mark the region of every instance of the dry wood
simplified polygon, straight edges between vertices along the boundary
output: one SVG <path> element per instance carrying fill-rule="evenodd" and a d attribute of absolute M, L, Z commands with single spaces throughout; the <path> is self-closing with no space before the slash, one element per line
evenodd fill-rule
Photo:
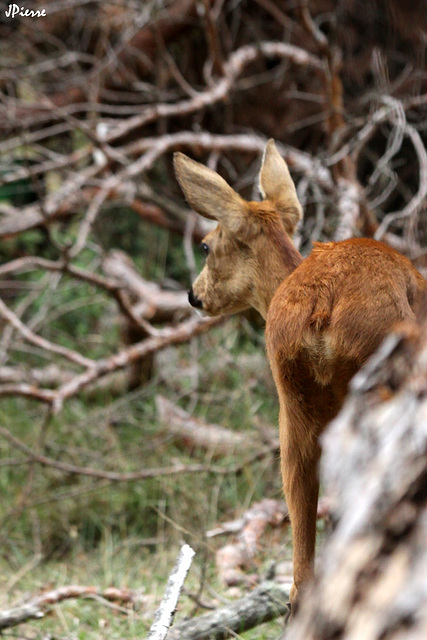
<path fill-rule="evenodd" d="M 103 269 L 106 275 L 119 282 L 133 297 L 136 301 L 134 305 L 134 314 L 156 322 L 171 321 L 178 312 L 181 317 L 191 315 L 191 308 L 188 303 L 187 293 L 183 291 L 166 291 L 155 283 L 145 280 L 137 271 L 129 256 L 122 251 L 116 250 L 108 253 L 103 262 Z"/>
<path fill-rule="evenodd" d="M 159 47 L 159 40 L 168 41 L 188 26 L 189 19 L 196 14 L 197 4 L 195 0 L 176 0 L 153 18 L 149 6 L 145 7 L 146 11 L 141 15 L 146 18 L 142 22 L 142 27 L 135 32 L 130 29 L 130 39 L 124 33 L 124 40 L 118 43 L 117 50 L 113 50 L 105 60 L 98 60 L 84 82 L 54 94 L 42 104 L 38 103 L 29 104 L 21 103 L 14 117 L 24 125 L 35 121 L 42 125 L 54 120 L 59 109 L 84 102 L 94 82 L 98 83 L 100 78 L 103 86 L 107 89 L 112 89 L 116 84 L 124 81 L 135 69 L 143 78 L 148 71 L 153 69 L 155 54 Z M 55 12 L 53 16 L 48 16 L 41 23 L 44 33 L 49 34 L 55 22 Z M 138 17 L 141 24 L 140 11 Z M 101 16 L 96 16 L 99 21 Z M 74 62 L 72 57 L 69 62 Z"/>
<path fill-rule="evenodd" d="M 241 529 L 238 534 L 236 543 L 227 545 L 219 549 L 216 554 L 216 564 L 219 575 L 226 585 L 230 586 L 242 583 L 249 583 L 254 581 L 254 576 L 248 576 L 242 570 L 248 567 L 257 553 L 262 536 L 267 526 L 280 526 L 288 516 L 288 510 L 285 502 L 271 499 L 264 499 L 254 505 L 246 511 L 242 519 Z"/>
<path fill-rule="evenodd" d="M 278 583 L 272 582 L 265 582 L 256 588 L 247 596 L 213 612 L 190 620 L 181 622 L 172 627 L 166 640 L 219 640 L 242 633 L 263 623 L 283 615 L 287 616 L 289 612 L 288 606 L 289 588 Z"/>
<path fill-rule="evenodd" d="M 356 231 L 380 237 L 414 256 L 421 248 L 424 240 L 416 235 L 418 222 L 425 215 L 426 155 L 420 126 L 425 99 L 425 77 L 423 73 L 419 36 L 422 22 L 421 0 L 411 3 L 413 14 L 402 0 L 390 0 L 390 11 L 385 12 L 376 0 L 363 15 L 357 15 L 356 3 L 346 0 L 338 8 L 316 1 L 300 0 L 289 15 L 269 0 L 260 0 L 239 14 L 238 36 L 232 36 L 225 15 L 234 17 L 237 7 L 221 12 L 222 3 L 175 0 L 162 7 L 145 3 L 140 11 L 131 2 L 116 12 L 99 7 L 87 17 L 95 32 L 70 39 L 81 45 L 56 57 L 43 59 L 38 48 L 26 43 L 23 32 L 2 31 L 7 50 L 14 51 L 16 37 L 29 57 L 27 62 L 11 60 L 0 73 L 0 88 L 14 87 L 2 96 L 0 123 L 7 135 L 0 145 L 1 157 L 16 157 L 24 145 L 40 145 L 40 160 L 14 168 L 0 179 L 8 185 L 21 178 L 40 183 L 60 168 L 65 180 L 55 192 L 38 193 L 38 203 L 20 207 L 1 203 L 0 236 L 12 234 L 78 213 L 84 213 L 77 246 L 79 250 L 105 198 L 123 202 L 154 223 L 183 233 L 182 219 L 174 215 L 173 194 L 162 197 L 171 204 L 164 209 L 153 197 L 138 199 L 146 187 L 159 196 L 158 182 L 149 186 L 147 172 L 180 145 L 189 148 L 194 156 L 210 150 L 226 155 L 221 167 L 230 166 L 229 178 L 237 166 L 250 167 L 253 159 L 247 155 L 266 145 L 251 134 L 236 134 L 237 129 L 256 130 L 293 145 L 286 150 L 297 159 L 294 164 L 285 152 L 288 163 L 307 178 L 300 188 L 307 193 L 306 227 L 308 232 L 316 208 L 326 211 L 317 229 L 320 236 L 342 238 Z M 71 152 L 51 151 L 49 139 L 58 134 L 69 138 L 75 129 L 82 129 L 88 144 Z M 47 38 L 54 21 L 54 33 L 61 39 L 73 25 L 69 17 L 61 23 L 48 16 L 40 25 Z M 192 55 L 193 33 L 207 44 L 203 59 L 195 61 Z M 394 46 L 399 47 L 403 67 L 415 71 L 396 76 Z M 33 90 L 25 101 L 19 99 L 21 82 L 30 79 Z M 403 47 L 384 31 L 370 30 L 381 18 Z M 360 83 L 359 99 L 347 99 L 356 75 Z M 357 194 L 348 210 L 346 192 L 353 189 Z M 88 68 L 77 77 L 71 71 L 82 63 Z M 388 142 L 381 132 L 384 123 L 391 128 Z M 96 40 L 105 44 L 94 52 L 89 44 Z M 358 47 L 359 37 L 366 37 L 366 49 Z M 257 40 L 254 44 L 252 21 L 257 24 Z M 310 151 L 305 160 L 295 147 Z M 370 206 L 369 221 L 365 226 L 366 206 Z M 58 83 L 62 89 L 57 93 L 51 90 Z M 341 29 L 330 28 L 338 19 Z M 111 176 L 112 169 L 120 175 L 118 180 Z M 217 134 L 207 131 L 214 124 Z M 378 90 L 372 91 L 372 76 Z M 105 160 L 98 165 L 99 153 Z"/>
<path fill-rule="evenodd" d="M 161 603 L 155 615 L 155 619 L 146 640 L 164 640 L 172 623 L 173 617 L 184 582 L 192 563 L 195 552 L 188 544 L 184 544 L 181 549 L 175 566 L 169 577 L 168 583 Z"/>
<path fill-rule="evenodd" d="M 300 47 L 280 42 L 261 42 L 256 45 L 246 45 L 233 52 L 223 66 L 224 73 L 223 77 L 205 91 L 199 93 L 190 99 L 172 104 L 156 104 L 155 108 L 146 107 L 142 114 L 129 119 L 115 126 L 108 135 L 107 140 L 109 144 L 128 134 L 133 130 L 157 120 L 174 116 L 181 116 L 188 115 L 224 100 L 230 93 L 237 79 L 246 67 L 261 57 L 270 58 L 284 58 L 295 64 L 319 71 L 321 70 L 321 63 L 319 59 Z"/>
<path fill-rule="evenodd" d="M 73 373 L 69 371 L 64 371 L 54 364 L 51 364 L 39 369 L 32 368 L 30 369 L 19 367 L 14 367 L 6 366 L 0 367 L 0 386 L 7 383 L 18 384 L 25 383 L 47 387 L 57 387 L 67 382 L 73 377 Z"/>
<path fill-rule="evenodd" d="M 23 391 L 26 387 L 30 393 L 17 394 L 30 396 L 38 390 L 42 396 L 45 391 L 47 394 L 46 398 L 50 398 L 54 399 L 54 395 L 49 395 L 49 391 L 59 387 L 72 379 L 75 373 L 68 370 L 64 370 L 53 363 L 39 369 L 35 368 L 12 367 L 7 366 L 0 367 L 0 388 L 3 392 L 7 385 L 21 385 Z M 117 395 L 126 391 L 127 387 L 127 376 L 125 371 L 118 371 L 107 378 L 102 378 L 85 391 L 86 397 L 91 397 L 102 391 Z M 3 395 L 11 395 L 4 392 Z"/>
<path fill-rule="evenodd" d="M 242 517 L 234 520 L 223 523 L 215 528 L 207 531 L 206 534 L 206 538 L 212 538 L 220 535 L 231 534 L 236 534 L 242 531 L 247 521 L 247 515 L 251 510 L 250 508 Z M 319 519 L 328 518 L 330 514 L 330 499 L 324 496 L 319 499 L 317 517 Z M 285 509 L 283 501 L 276 501 L 272 500 L 271 502 L 277 502 L 277 513 L 280 513 L 282 509 Z"/>
<path fill-rule="evenodd" d="M 132 603 L 132 604 L 144 602 L 144 596 L 137 592 L 126 589 L 121 589 L 112 587 L 102 590 L 97 587 L 93 586 L 67 585 L 41 594 L 33 597 L 26 602 L 9 609 L 0 611 L 0 631 L 26 622 L 31 619 L 38 619 L 44 616 L 47 611 L 54 605 L 68 599 L 72 599 L 90 597 L 96 597 L 111 602 Z"/>
<path fill-rule="evenodd" d="M 107 358 L 96 361 L 88 361 L 92 364 L 81 374 L 74 374 L 69 380 L 64 382 L 55 390 L 48 389 L 24 382 L 0 384 L 0 396 L 20 395 L 26 397 L 31 397 L 51 405 L 54 412 L 60 411 L 65 401 L 94 384 L 96 384 L 103 378 L 127 367 L 149 355 L 172 345 L 180 344 L 189 340 L 194 337 L 202 334 L 211 328 L 222 323 L 225 318 L 204 318 L 193 317 L 175 327 L 169 327 L 142 341 L 118 352 Z M 58 348 L 58 353 L 69 355 L 69 349 Z M 51 351 L 56 352 L 55 345 L 48 343 Z M 85 360 L 82 355 L 82 362 Z"/>
<path fill-rule="evenodd" d="M 337 208 L 340 214 L 340 220 L 336 230 L 334 240 L 338 241 L 354 237 L 357 226 L 357 222 L 360 214 L 360 187 L 356 181 L 351 181 L 344 178 L 339 178 L 337 187 L 338 195 Z"/>
<path fill-rule="evenodd" d="M 255 558 L 259 548 L 265 530 L 269 525 L 275 527 L 280 526 L 289 519 L 288 509 L 284 500 L 265 499 L 256 503 L 239 519 L 228 522 L 206 533 L 207 538 L 230 533 L 236 534 L 236 541 L 220 548 L 216 553 L 216 564 L 219 575 L 225 584 L 229 586 L 240 584 L 250 584 L 259 579 L 256 575 L 245 573 Z M 317 518 L 319 519 L 328 518 L 330 510 L 330 499 L 323 498 L 319 500 Z"/>
<path fill-rule="evenodd" d="M 93 365 L 94 361 L 71 349 L 53 343 L 40 336 L 37 335 L 22 322 L 7 306 L 0 298 L 0 315 L 9 323 L 28 341 L 40 348 L 49 352 L 62 356 L 70 361 L 83 367 L 90 367 Z"/>
<path fill-rule="evenodd" d="M 222 466 L 210 464 L 196 464 L 190 465 L 176 464 L 172 466 L 147 469 L 131 472 L 120 472 L 88 467 L 83 467 L 54 459 L 35 451 L 11 433 L 7 429 L 0 425 L 0 435 L 14 448 L 22 452 L 27 456 L 29 461 L 58 470 L 66 474 L 86 476 L 111 482 L 130 482 L 165 476 L 199 473 L 212 473 L 220 475 L 239 474 L 250 465 L 270 453 L 270 449 L 264 450 L 246 458 L 231 466 Z M 35 398 L 49 401 L 53 399 L 54 391 L 44 391 L 45 397 L 35 389 L 30 390 L 26 393 L 18 394 L 21 385 L 17 384 L 14 389 L 14 393 L 20 395 L 30 395 Z"/>
<path fill-rule="evenodd" d="M 202 319 L 193 317 L 177 326 L 178 327 L 164 329 L 158 336 L 151 337 L 127 348 L 103 360 L 98 361 L 95 365 L 82 374 L 74 377 L 70 382 L 63 385 L 58 389 L 53 406 L 53 411 L 59 411 L 62 407 L 63 401 L 75 395 L 95 381 L 117 370 L 128 366 L 152 353 L 173 345 L 180 344 L 223 322 L 224 318 L 208 318 Z"/>
<path fill-rule="evenodd" d="M 156 406 L 159 417 L 165 428 L 171 433 L 185 446 L 190 449 L 199 448 L 207 449 L 215 457 L 220 457 L 234 452 L 238 449 L 247 452 L 261 447 L 261 443 L 257 433 L 253 434 L 248 433 L 244 434 L 230 430 L 216 424 L 209 424 L 200 419 L 194 417 L 162 396 L 156 396 Z"/>
<path fill-rule="evenodd" d="M 168 467 L 164 467 L 147 469 L 131 472 L 118 472 L 88 467 L 84 467 L 60 461 L 38 453 L 33 450 L 20 440 L 10 433 L 7 429 L 0 425 L 0 435 L 16 449 L 26 454 L 31 461 L 44 466 L 50 467 L 67 474 L 75 475 L 79 475 L 116 482 L 131 482 L 153 478 L 196 473 L 214 473 L 223 474 L 236 473 L 241 469 L 240 465 L 232 467 L 223 467 L 206 464 L 198 464 L 190 465 L 178 464 Z"/>

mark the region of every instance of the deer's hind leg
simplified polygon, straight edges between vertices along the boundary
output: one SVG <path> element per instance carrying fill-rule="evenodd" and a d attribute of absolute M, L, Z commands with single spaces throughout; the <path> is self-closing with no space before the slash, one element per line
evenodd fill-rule
<path fill-rule="evenodd" d="M 282 476 L 285 496 L 287 503 L 291 522 L 293 539 L 294 581 L 290 594 L 291 606 L 295 608 L 298 597 L 298 592 L 313 575 L 315 550 L 317 509 L 319 487 L 318 464 L 321 451 L 319 437 L 326 425 L 338 412 L 342 403 L 343 393 L 336 384 L 322 385 L 318 383 L 303 362 L 293 362 L 286 365 L 282 362 L 280 372 L 276 369 L 275 376 L 280 402 L 280 416 L 279 421 Z"/>
<path fill-rule="evenodd" d="M 318 474 L 318 462 L 320 455 L 320 447 L 317 441 L 315 425 L 311 424 L 301 414 L 297 419 L 288 406 L 282 406 L 279 419 L 280 437 L 281 466 L 284 492 L 290 516 L 293 540 L 293 565 L 294 581 L 290 594 L 291 608 L 295 610 L 299 591 L 304 584 L 312 578 L 314 565 L 317 508 L 319 487 Z"/>

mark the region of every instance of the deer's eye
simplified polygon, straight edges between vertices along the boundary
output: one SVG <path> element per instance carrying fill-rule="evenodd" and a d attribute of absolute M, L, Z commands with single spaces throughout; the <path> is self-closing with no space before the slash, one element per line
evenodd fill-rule
<path fill-rule="evenodd" d="M 201 244 L 201 248 L 205 256 L 207 256 L 209 254 L 210 250 L 209 246 L 206 243 L 202 242 Z"/>

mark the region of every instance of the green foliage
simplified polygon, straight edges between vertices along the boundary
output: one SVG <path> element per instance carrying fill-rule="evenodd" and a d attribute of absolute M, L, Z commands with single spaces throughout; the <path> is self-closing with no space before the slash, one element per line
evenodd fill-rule
<path fill-rule="evenodd" d="M 182 245 L 182 238 L 143 220 L 132 210 L 121 207 L 109 206 L 98 219 L 95 229 L 95 236 L 105 250 L 117 248 L 129 254 L 138 266 L 142 275 L 149 280 L 160 282 L 167 277 L 183 284 L 188 281 L 188 270 L 185 264 L 184 253 Z"/>
<path fill-rule="evenodd" d="M 28 204 L 37 200 L 38 195 L 32 182 L 28 177 L 4 184 L 0 184 L 0 203 L 4 202 L 13 204 L 18 207 Z M 0 177 L 13 173 L 23 166 L 31 165 L 32 161 L 29 159 L 15 159 L 12 163 L 0 163 Z"/>
<path fill-rule="evenodd" d="M 252 430 L 255 414 L 271 424 L 273 418 L 272 404 L 262 400 L 270 394 L 262 381 L 251 380 L 253 373 L 247 368 L 248 383 L 237 364 L 220 363 L 217 367 L 212 361 L 212 354 L 223 349 L 224 336 L 230 338 L 229 333 L 237 335 L 237 320 L 230 327 L 219 330 L 200 339 L 200 375 L 197 389 L 188 389 L 188 378 L 181 373 L 191 366 L 193 357 L 187 344 L 174 351 L 174 360 L 166 353 L 159 365 L 164 381 L 154 380 L 151 384 L 129 396 L 102 399 L 85 396 L 67 403 L 62 413 L 50 421 L 44 430 L 45 455 L 79 466 L 118 470 L 123 473 L 140 468 L 168 466 L 178 457 L 181 463 L 207 462 L 206 453 L 194 451 L 191 456 L 176 445 L 158 421 L 154 406 L 155 395 L 159 393 L 178 400 L 187 408 L 189 400 L 196 394 L 200 397 L 193 411 L 210 422 L 218 422 L 230 429 Z M 276 493 L 281 489 L 277 469 L 258 479 L 262 465 L 253 464 L 238 476 L 184 476 L 124 484 L 118 483 L 96 490 L 93 480 L 78 476 L 68 476 L 46 467 L 34 467 L 33 493 L 37 494 L 34 508 L 43 530 L 42 540 L 45 553 L 61 552 L 65 537 L 70 545 L 75 535 L 86 549 L 100 539 L 103 527 L 108 526 L 118 533 L 124 525 L 134 535 L 155 536 L 160 509 L 187 528 L 190 520 L 193 531 L 199 535 L 211 523 L 234 512 L 237 504 L 244 504 L 264 496 L 265 483 L 274 483 Z M 3 425 L 36 451 L 44 410 L 28 400 L 9 398 L 0 402 L 0 418 Z M 0 505 L 4 515 L 14 506 L 29 469 L 23 465 L 14 467 L 0 467 L 0 485 L 8 498 Z M 30 534 L 31 520 L 25 508 L 13 543 L 25 546 Z M 210 514 L 205 497 L 220 488 L 220 493 L 215 498 L 215 511 Z M 254 366 L 261 360 L 248 341 L 243 355 L 255 357 Z M 2 458 L 14 457 L 14 450 L 1 441 Z M 264 375 L 269 373 L 265 362 Z M 73 495 L 81 489 L 81 496 Z"/>

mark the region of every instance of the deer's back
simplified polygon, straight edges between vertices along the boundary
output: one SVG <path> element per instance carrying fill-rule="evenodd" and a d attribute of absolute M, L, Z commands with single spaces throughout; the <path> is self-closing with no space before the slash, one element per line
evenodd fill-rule
<path fill-rule="evenodd" d="M 268 352 L 273 367 L 299 358 L 308 362 L 317 382 L 325 384 L 330 382 L 338 363 L 347 363 L 356 370 L 368 358 L 397 323 L 414 317 L 423 292 L 427 290 L 427 283 L 407 258 L 381 243 L 370 239 L 353 239 L 342 242 L 321 244 L 316 243 L 311 254 L 301 264 L 279 287 L 271 303 L 267 317 L 266 338 Z"/>

